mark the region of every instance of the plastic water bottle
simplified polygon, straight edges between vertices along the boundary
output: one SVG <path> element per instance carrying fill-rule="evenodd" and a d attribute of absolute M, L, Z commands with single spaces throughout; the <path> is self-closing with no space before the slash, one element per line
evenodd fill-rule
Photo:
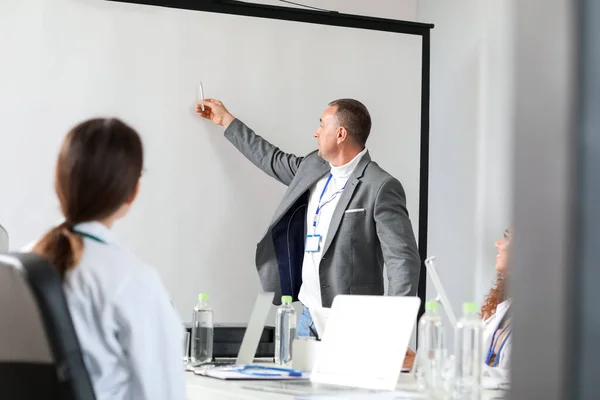
<path fill-rule="evenodd" d="M 290 366 L 292 359 L 292 345 L 293 341 L 296 337 L 296 315 L 295 310 L 292 305 L 292 296 L 282 296 L 282 304 L 278 309 L 276 315 L 275 338 L 275 363 L 284 366 Z"/>
<path fill-rule="evenodd" d="M 481 377 L 483 360 L 482 347 L 482 333 L 483 327 L 481 319 L 478 314 L 478 309 L 476 303 L 464 303 L 463 308 L 463 316 L 457 323 L 455 339 L 455 359 L 454 380 L 452 392 L 452 398 L 455 400 L 467 400 L 480 399 L 481 391 Z"/>
<path fill-rule="evenodd" d="M 213 355 L 213 334 L 214 330 L 213 319 L 213 312 L 208 303 L 208 294 L 202 293 L 198 295 L 199 302 L 194 308 L 192 324 L 190 364 L 193 366 L 212 361 Z"/>
<path fill-rule="evenodd" d="M 440 304 L 436 301 L 428 301 L 425 306 L 426 311 L 419 321 L 419 347 L 417 353 L 417 369 L 416 376 L 420 389 L 427 392 L 428 398 L 433 399 L 442 398 L 444 395 L 444 382 L 442 378 L 442 372 L 444 360 L 444 336 L 442 319 L 438 311 Z"/>

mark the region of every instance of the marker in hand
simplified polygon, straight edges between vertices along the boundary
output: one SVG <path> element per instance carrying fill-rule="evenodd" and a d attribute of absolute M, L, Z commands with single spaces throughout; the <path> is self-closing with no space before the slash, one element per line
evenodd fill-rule
<path fill-rule="evenodd" d="M 200 82 L 197 89 L 197 105 L 198 103 L 201 107 L 201 109 L 204 113 L 205 109 L 204 104 L 202 103 L 204 99 L 204 93 L 203 86 L 202 82 Z"/>
<path fill-rule="evenodd" d="M 236 119 L 225 107 L 221 101 L 214 99 L 207 98 L 209 99 L 200 100 L 199 104 L 196 104 L 196 113 L 200 115 L 202 118 L 210 120 L 216 124 L 222 126 L 226 128 Z"/>

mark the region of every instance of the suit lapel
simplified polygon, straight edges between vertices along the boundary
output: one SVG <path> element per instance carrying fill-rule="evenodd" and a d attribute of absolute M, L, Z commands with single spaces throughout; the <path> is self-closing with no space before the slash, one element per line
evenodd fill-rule
<path fill-rule="evenodd" d="M 351 176 L 348 181 L 347 185 L 341 195 L 332 217 L 327 233 L 326 241 L 323 248 L 322 254 L 325 255 L 332 241 L 336 234 L 342 219 L 344 213 L 357 187 L 360 182 L 355 176 Z"/>
<path fill-rule="evenodd" d="M 334 238 L 337 233 L 340 224 L 344 214 L 352 198 L 355 191 L 358 187 L 361 179 L 367 166 L 371 161 L 368 151 L 366 152 L 358 164 L 355 170 L 348 180 L 345 188 L 341 195 L 333 214 L 327 233 L 326 241 L 323 248 L 322 254 L 325 255 Z"/>

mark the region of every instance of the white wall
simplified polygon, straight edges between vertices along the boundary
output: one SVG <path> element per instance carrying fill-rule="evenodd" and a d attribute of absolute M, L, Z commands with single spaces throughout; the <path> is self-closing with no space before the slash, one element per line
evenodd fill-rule
<path fill-rule="evenodd" d="M 476 256 L 475 299 L 481 299 L 488 293 L 490 282 L 496 277 L 494 268 L 496 251 L 492 244 L 501 237 L 504 231 L 512 222 L 513 186 L 513 116 L 511 100 L 513 92 L 512 32 L 512 2 L 504 0 L 485 0 L 482 19 L 485 21 L 483 41 L 482 74 L 480 97 L 481 117 L 482 124 L 478 139 L 481 151 L 478 155 L 478 164 L 479 176 L 477 189 L 478 197 L 478 215 L 476 221 Z"/>
<path fill-rule="evenodd" d="M 158 269 L 174 303 L 183 318 L 188 319 L 198 291 L 209 291 L 217 322 L 242 322 L 249 314 L 254 297 L 260 288 L 254 264 L 255 242 L 263 232 L 285 188 L 253 167 L 220 135 L 221 130 L 200 120 L 191 110 L 198 80 L 203 79 L 207 95 L 223 99 L 233 112 L 269 140 L 292 152 L 305 153 L 314 148 L 313 133 L 323 106 L 334 97 L 360 97 L 369 107 L 374 119 L 373 130 L 381 132 L 368 141 L 371 154 L 383 167 L 402 181 L 408 195 L 408 207 L 416 230 L 418 223 L 419 145 L 420 101 L 420 65 L 421 39 L 417 36 L 285 22 L 91 0 L 12 0 L 0 2 L 0 52 L 9 60 L 0 76 L 0 118 L 5 128 L 0 134 L 5 151 L 0 159 L 0 171 L 19 170 L 3 179 L 4 196 L 0 196 L 0 219 L 10 231 L 13 250 L 38 237 L 61 217 L 51 182 L 56 153 L 64 134 L 75 122 L 94 115 L 117 115 L 141 132 L 147 155 L 141 194 L 128 217 L 115 226 L 116 233 L 127 246 Z M 218 32 L 223 26 L 228 34 L 212 38 L 210 57 L 187 38 L 202 37 L 203 32 Z M 268 107 L 284 99 L 290 104 L 268 118 L 260 117 Z M 332 46 L 313 46 L 327 40 Z M 237 229 L 231 229 L 230 221 L 238 221 Z"/>
<path fill-rule="evenodd" d="M 508 102 L 511 78 L 508 39 L 509 3 L 502 0 L 455 0 L 451 1 L 429 0 L 318 0 L 303 0 L 305 4 L 351 13 L 435 23 L 432 33 L 431 80 L 431 112 L 429 230 L 429 255 L 437 255 L 440 274 L 457 313 L 463 300 L 475 300 L 481 302 L 492 281 L 495 250 L 493 243 L 510 221 L 510 201 L 512 197 L 510 181 L 512 162 L 509 154 L 511 117 Z M 276 0 L 262 0 L 255 3 L 284 5 Z M 428 284 L 428 297 L 434 296 L 432 285 Z"/>
<path fill-rule="evenodd" d="M 501 0 L 420 0 L 418 7 L 418 21 L 436 24 L 431 36 L 431 109 L 428 254 L 437 256 L 438 270 L 456 314 L 460 314 L 462 301 L 476 301 L 481 304 L 495 276 L 495 243 L 510 222 L 512 196 L 511 187 L 512 162 L 510 129 L 512 121 L 509 105 L 512 77 L 510 69 L 510 10 L 508 2 Z M 428 280 L 428 298 L 436 296 L 432 285 Z"/>

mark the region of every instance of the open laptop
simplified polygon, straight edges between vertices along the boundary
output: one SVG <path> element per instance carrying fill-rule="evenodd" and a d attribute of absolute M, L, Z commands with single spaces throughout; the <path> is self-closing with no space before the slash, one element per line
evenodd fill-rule
<path fill-rule="evenodd" d="M 258 294 L 255 301 L 254 307 L 247 325 L 237 357 L 235 360 L 229 358 L 223 359 L 215 359 L 214 361 L 195 366 L 194 369 L 213 368 L 217 366 L 236 365 L 247 365 L 253 362 L 266 321 L 271 308 L 274 296 L 274 292 L 264 292 Z"/>
<path fill-rule="evenodd" d="M 311 316 L 312 316 L 317 335 L 317 340 L 321 340 L 322 337 L 325 331 L 326 325 L 328 320 L 331 313 L 331 308 L 317 308 L 311 311 Z M 404 368 L 404 366 L 400 372 L 406 373 L 410 373 L 410 368 Z"/>
<path fill-rule="evenodd" d="M 263 391 L 296 395 L 319 394 L 370 393 L 393 390 L 407 375 L 400 375 L 406 351 L 414 328 L 421 300 L 417 297 L 338 295 L 334 300 L 323 334 L 318 356 L 309 381 L 275 382 L 263 382 L 259 384 L 246 384 L 246 388 Z"/>
<path fill-rule="evenodd" d="M 456 328 L 457 321 L 454 313 L 447 296 L 436 269 L 435 264 L 436 256 L 430 256 L 425 261 L 427 272 L 432 281 L 434 286 L 437 293 L 437 300 L 441 303 L 444 310 L 453 328 Z"/>

